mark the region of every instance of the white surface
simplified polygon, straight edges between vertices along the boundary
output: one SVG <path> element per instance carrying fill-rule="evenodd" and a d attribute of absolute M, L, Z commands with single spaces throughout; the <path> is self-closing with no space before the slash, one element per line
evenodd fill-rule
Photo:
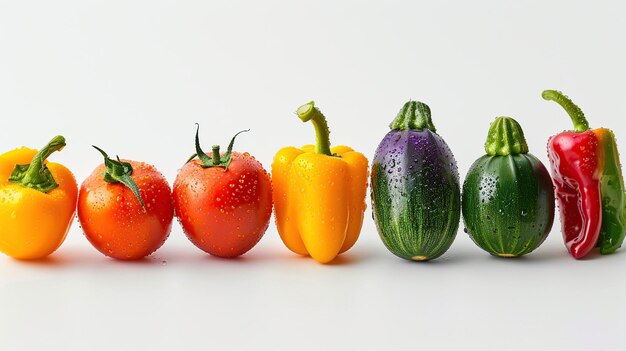
<path fill-rule="evenodd" d="M 281 146 L 312 142 L 313 130 L 292 115 L 298 105 L 314 98 L 330 121 L 333 143 L 350 145 L 371 157 L 392 118 L 409 97 L 429 103 L 435 124 L 456 155 L 462 177 L 480 154 L 490 121 L 500 114 L 516 118 L 525 129 L 531 151 L 545 162 L 547 137 L 571 125 L 558 105 L 540 99 L 542 89 L 563 89 L 583 108 L 593 125 L 614 128 L 624 154 L 626 129 L 624 7 L 617 2 L 594 5 L 571 1 L 386 2 L 382 3 L 315 1 L 300 3 L 219 1 L 213 3 L 168 1 L 1 1 L 0 6 L 0 150 L 23 145 L 39 147 L 58 132 L 68 138 L 68 147 L 51 158 L 68 165 L 82 181 L 101 160 L 89 145 L 96 144 L 113 154 L 153 163 L 173 182 L 178 167 L 193 150 L 194 122 L 200 122 L 203 145 L 226 144 L 234 132 L 251 127 L 253 132 L 239 137 L 235 149 L 251 151 L 268 169 L 273 155 Z M 546 243 L 530 256 L 517 260 L 494 259 L 473 245 L 462 230 L 449 252 L 439 260 L 425 264 L 405 262 L 388 253 L 380 241 L 368 210 L 360 242 L 336 264 L 325 266 L 292 255 L 281 244 L 273 224 L 259 245 L 241 259 L 229 261 L 207 257 L 186 240 L 177 223 L 166 246 L 144 262 L 122 263 L 105 258 L 91 247 L 75 224 L 65 244 L 46 262 L 28 264 L 0 257 L 0 350 L 255 349 L 390 349 L 437 347 L 472 349 L 623 349 L 626 253 L 578 262 L 568 257 L 562 244 L 558 222 Z"/>

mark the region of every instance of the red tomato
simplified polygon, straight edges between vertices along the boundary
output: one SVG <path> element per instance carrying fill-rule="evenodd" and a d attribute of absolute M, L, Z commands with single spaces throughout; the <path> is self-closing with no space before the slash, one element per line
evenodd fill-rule
<path fill-rule="evenodd" d="M 88 178 L 82 183 L 78 200 L 78 217 L 83 230 L 87 238 L 95 248 L 104 254 L 113 258 L 125 260 L 131 260 L 140 259 L 156 251 L 166 240 L 170 232 L 174 213 L 170 187 L 164 177 L 153 166 L 140 162 L 121 160 L 131 164 L 133 171 L 131 177 L 138 186 L 142 199 L 145 205 L 145 210 L 131 190 L 121 183 L 107 183 L 103 178 L 102 173 L 106 171 L 104 164 L 98 166 Z"/>
<path fill-rule="evenodd" d="M 196 158 L 189 162 L 180 170 L 173 187 L 173 197 L 177 216 L 188 238 L 200 249 L 210 254 L 221 257 L 235 257 L 243 254 L 255 246 L 267 230 L 272 210 L 271 183 L 270 176 L 256 159 L 248 154 L 233 152 L 231 162 L 227 170 L 221 166 L 202 168 L 202 163 Z"/>

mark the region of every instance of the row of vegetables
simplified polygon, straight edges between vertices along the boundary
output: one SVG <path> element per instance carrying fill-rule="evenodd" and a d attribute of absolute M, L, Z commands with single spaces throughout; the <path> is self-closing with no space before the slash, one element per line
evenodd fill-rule
<path fill-rule="evenodd" d="M 179 172 L 172 188 L 154 166 L 141 162 L 111 158 L 103 149 L 93 146 L 105 159 L 82 184 L 79 191 L 74 175 L 63 165 L 47 161 L 48 156 L 66 146 L 63 136 L 56 136 L 39 151 L 23 147 L 0 155 L 0 251 L 16 259 L 40 259 L 54 252 L 63 242 L 76 214 L 87 239 L 103 254 L 121 260 L 140 259 L 156 251 L 167 239 L 176 215 L 188 239 L 204 252 L 221 257 L 236 257 L 253 248 L 267 230 L 273 207 L 278 231 L 283 242 L 293 252 L 326 263 L 350 249 L 358 239 L 363 221 L 369 170 L 367 157 L 346 146 L 331 147 L 327 120 L 312 101 L 298 108 L 297 115 L 304 122 L 310 122 L 315 128 L 316 144 L 280 149 L 273 160 L 271 176 L 252 155 L 233 151 L 236 133 L 224 154 L 216 144 L 208 154 L 202 148 L 196 131 L 195 152 Z M 495 256 L 517 257 L 531 252 L 543 243 L 553 226 L 555 195 L 559 205 L 565 246 L 574 258 L 586 257 L 597 246 L 602 254 L 610 254 L 620 247 L 626 234 L 626 208 L 624 183 L 614 135 L 608 128 L 590 129 L 584 114 L 571 100 L 558 91 L 548 90 L 542 96 L 561 105 L 571 117 L 575 129 L 552 136 L 547 146 L 553 178 L 544 165 L 530 153 L 521 126 L 511 117 L 499 117 L 491 124 L 485 145 L 486 154 L 473 163 L 461 188 L 455 159 L 444 139 L 437 134 L 428 105 L 414 101 L 407 102 L 390 125 L 391 130 L 377 148 L 371 167 L 371 196 L 374 220 L 383 243 L 395 255 L 409 260 L 424 261 L 437 258 L 447 251 L 456 237 L 462 212 L 466 232 L 478 246 Z"/>

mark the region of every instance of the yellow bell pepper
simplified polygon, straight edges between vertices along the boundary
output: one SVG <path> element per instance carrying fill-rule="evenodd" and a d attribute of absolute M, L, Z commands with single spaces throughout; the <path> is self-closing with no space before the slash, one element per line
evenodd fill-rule
<path fill-rule="evenodd" d="M 52 141 L 39 151 L 23 147 L 0 155 L 0 251 L 14 258 L 21 259 L 39 259 L 47 256 L 56 250 L 64 241 L 75 214 L 78 190 L 76 181 L 72 173 L 62 165 L 45 161 L 50 154 L 65 147 L 65 139 L 61 136 L 56 136 Z"/>
<path fill-rule="evenodd" d="M 311 121 L 315 128 L 317 146 L 306 145 L 301 148 L 286 147 L 278 151 L 272 164 L 273 194 L 276 222 L 281 239 L 290 250 L 301 255 L 309 255 L 320 263 L 327 263 L 333 260 L 337 255 L 350 249 L 357 241 L 363 221 L 368 174 L 368 161 L 366 157 L 346 146 L 330 148 L 329 131 L 326 120 L 320 111 L 311 102 L 300 107 L 297 111 L 298 117 L 304 122 Z"/>

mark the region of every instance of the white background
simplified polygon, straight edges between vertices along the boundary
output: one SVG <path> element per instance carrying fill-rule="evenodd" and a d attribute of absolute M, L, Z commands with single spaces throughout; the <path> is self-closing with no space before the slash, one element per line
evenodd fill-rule
<path fill-rule="evenodd" d="M 541 100 L 542 89 L 562 89 L 584 109 L 593 127 L 612 127 L 624 154 L 626 55 L 624 9 L 618 2 L 538 1 L 379 2 L 317 0 L 308 2 L 170 1 L 1 1 L 0 9 L 0 149 L 4 151 L 23 145 L 39 148 L 57 133 L 68 139 L 68 147 L 50 158 L 69 166 L 81 182 L 102 159 L 89 145 L 96 143 L 111 154 L 155 164 L 171 182 L 193 148 L 194 122 L 201 122 L 201 138 L 206 148 L 217 142 L 225 146 L 234 132 L 251 127 L 253 132 L 240 136 L 235 149 L 252 153 L 269 169 L 274 152 L 283 146 L 313 142 L 312 126 L 302 124 L 293 113 L 300 104 L 314 99 L 330 121 L 332 143 L 350 145 L 371 158 L 391 119 L 409 97 L 429 103 L 436 127 L 456 155 L 462 179 L 471 163 L 484 153 L 483 144 L 490 121 L 501 114 L 516 118 L 525 129 L 531 151 L 545 162 L 547 137 L 571 126 L 566 114 L 554 103 Z M 458 238 L 442 259 L 425 264 L 406 262 L 388 253 L 379 239 L 368 208 L 360 242 L 335 264 L 326 266 L 292 255 L 281 243 L 273 224 L 259 245 L 239 260 L 209 258 L 187 241 L 177 223 L 163 248 L 143 262 L 125 263 L 107 259 L 90 246 L 75 223 L 64 245 L 45 262 L 26 263 L 0 257 L 0 350 L 255 349 L 282 350 L 438 348 L 491 349 L 623 349 L 626 249 L 614 255 L 575 262 L 565 251 L 558 222 L 544 245 L 522 259 L 494 259 L 474 245 L 460 227 Z"/>

